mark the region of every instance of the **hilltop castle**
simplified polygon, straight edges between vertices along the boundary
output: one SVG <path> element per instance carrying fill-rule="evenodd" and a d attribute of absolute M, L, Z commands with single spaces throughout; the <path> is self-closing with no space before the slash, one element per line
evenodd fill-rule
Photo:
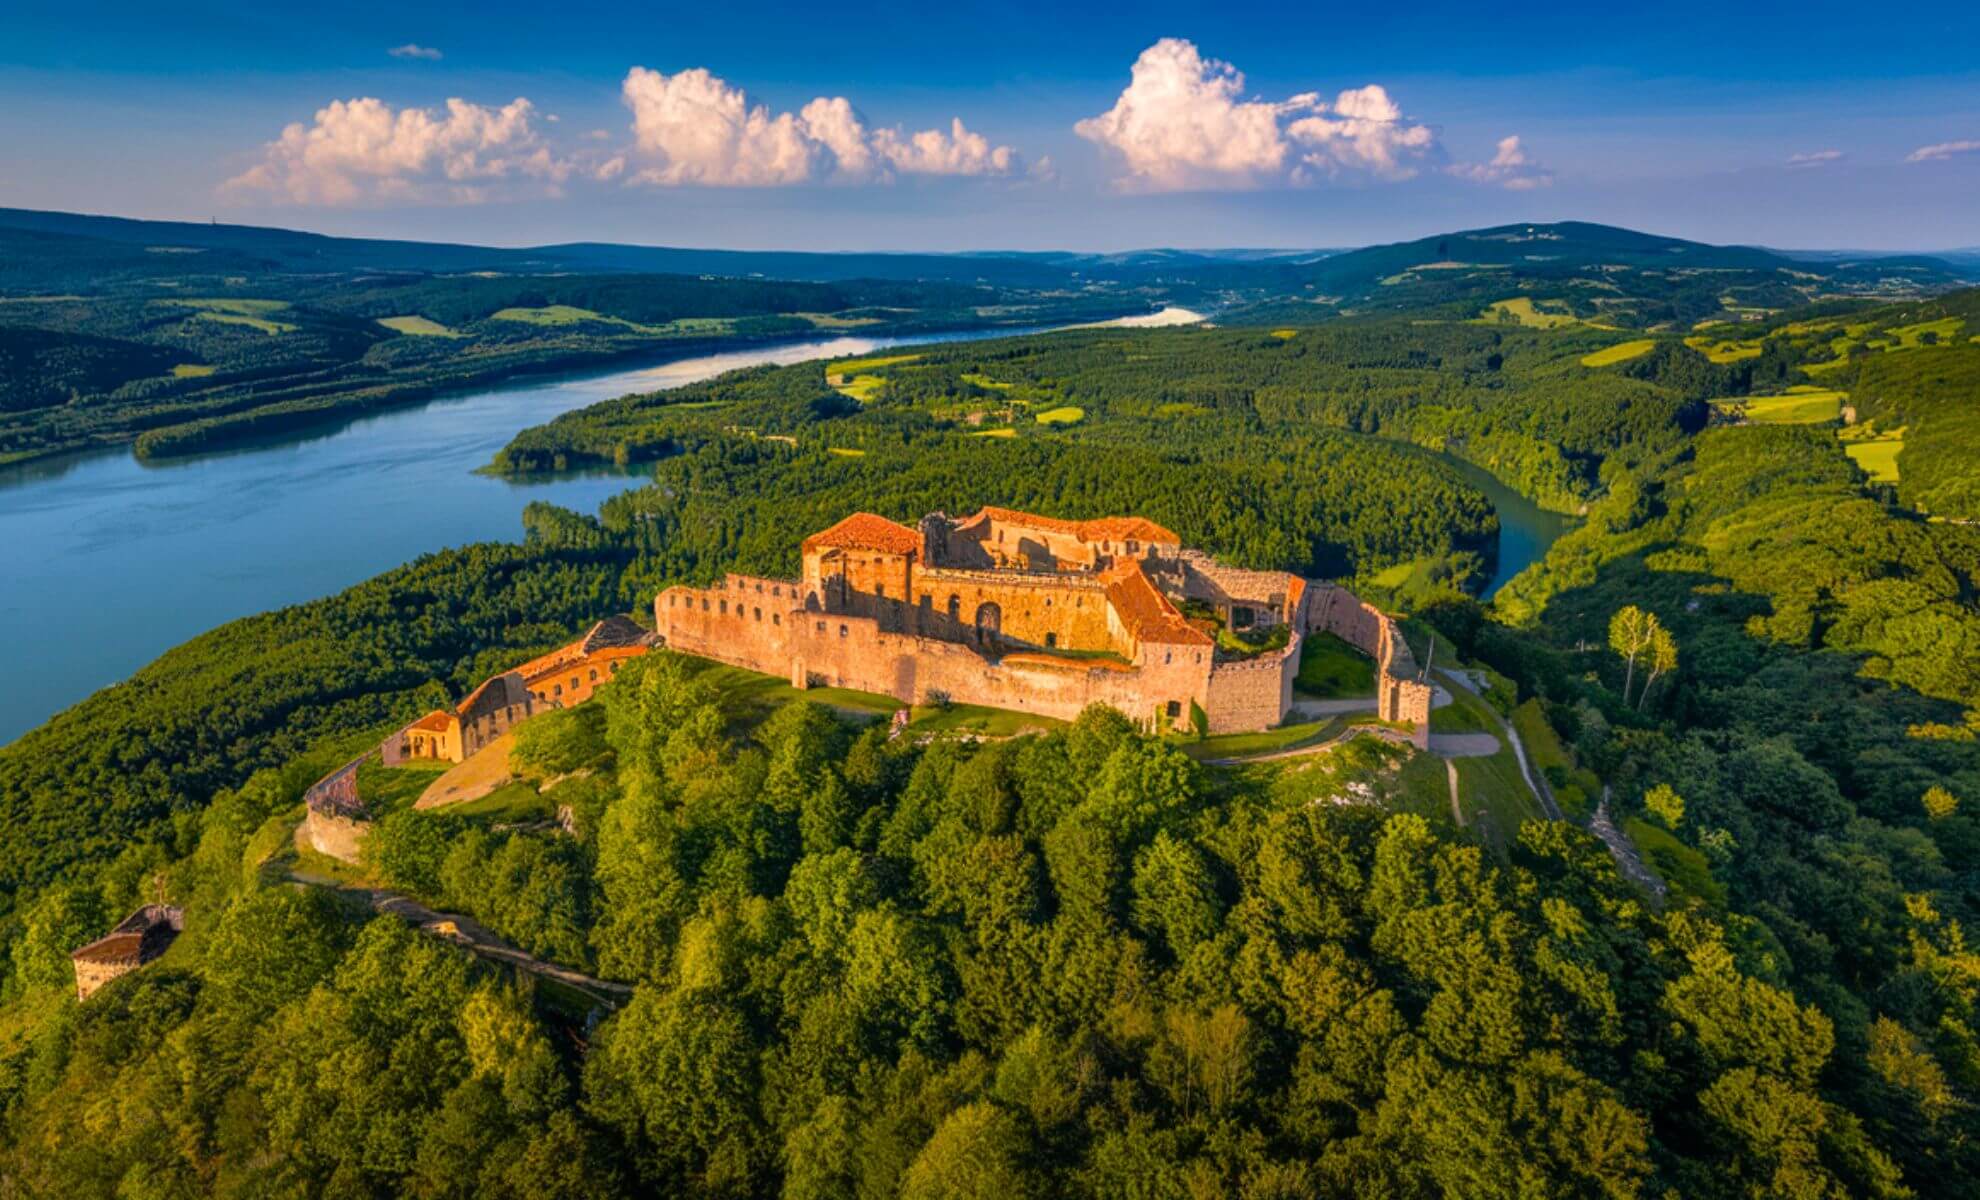
<path fill-rule="evenodd" d="M 869 513 L 857 513 L 803 540 L 801 579 L 780 579 L 731 574 L 713 588 L 670 587 L 655 597 L 656 634 L 670 649 L 789 678 L 795 687 L 834 686 L 883 693 L 910 704 L 944 699 L 1070 719 L 1092 703 L 1108 704 L 1148 729 L 1199 727 L 1211 733 L 1264 729 L 1282 723 L 1290 712 L 1303 639 L 1314 631 L 1328 630 L 1368 653 L 1377 663 L 1377 712 L 1385 720 L 1414 722 L 1419 745 L 1427 743 L 1431 692 L 1390 619 L 1343 589 L 1287 573 L 1238 570 L 1181 545 L 1177 534 L 1140 516 L 1069 521 L 986 507 L 966 519 L 931 513 L 912 528 Z"/>

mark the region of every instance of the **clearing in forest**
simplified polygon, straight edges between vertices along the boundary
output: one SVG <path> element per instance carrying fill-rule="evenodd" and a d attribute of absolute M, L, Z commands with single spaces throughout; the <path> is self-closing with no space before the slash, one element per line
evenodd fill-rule
<path fill-rule="evenodd" d="M 1038 413 L 1036 419 L 1040 424 L 1055 425 L 1073 425 L 1084 419 L 1085 414 L 1083 408 L 1068 405 L 1054 408 Z"/>
<path fill-rule="evenodd" d="M 1844 445 L 1844 450 L 1875 483 L 1897 483 L 1900 479 L 1898 456 L 1904 445 L 1904 427 L 1883 434 L 1876 431 L 1873 422 L 1843 428 L 1838 434 Z"/>
<path fill-rule="evenodd" d="M 1631 360 L 1650 352 L 1656 344 L 1655 339 L 1638 339 L 1617 344 L 1591 353 L 1582 357 L 1580 361 L 1583 366 L 1594 368 L 1604 367 Z"/>
<path fill-rule="evenodd" d="M 1729 398 L 1712 401 L 1715 408 L 1740 414 L 1746 421 L 1759 424 L 1821 424 L 1838 419 L 1842 404 L 1847 398 L 1846 392 L 1803 385 L 1798 385 L 1781 395 Z"/>
<path fill-rule="evenodd" d="M 459 338 L 467 336 L 429 318 L 417 315 L 402 315 L 378 319 L 376 323 L 403 335 L 448 338 Z"/>
<path fill-rule="evenodd" d="M 1532 328 L 1553 329 L 1574 326 L 1583 323 L 1568 311 L 1566 303 L 1558 300 L 1543 300 L 1536 302 L 1533 298 L 1523 296 L 1492 303 L 1478 322 L 1489 324 L 1503 324 L 1510 323 Z"/>

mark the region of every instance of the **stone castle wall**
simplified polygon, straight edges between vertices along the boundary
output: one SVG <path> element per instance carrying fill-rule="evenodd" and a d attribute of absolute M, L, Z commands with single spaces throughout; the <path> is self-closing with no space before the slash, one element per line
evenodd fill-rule
<path fill-rule="evenodd" d="M 1370 655 L 1377 663 L 1377 711 L 1382 720 L 1414 722 L 1418 746 L 1427 746 L 1432 688 L 1418 680 L 1414 658 L 1389 617 L 1344 589 L 1276 573 L 1239 570 L 1187 552 L 1170 574 L 1191 598 L 1250 607 L 1259 625 L 1286 619 L 1295 634 L 1283 650 L 1250 661 L 1215 663 L 1209 647 L 1134 644 L 1101 588 L 1083 579 L 938 568 L 911 572 L 911 601 L 877 606 L 875 612 L 823 612 L 800 581 L 733 575 L 711 588 L 670 587 L 655 597 L 655 629 L 670 649 L 789 679 L 796 686 L 835 686 L 885 694 L 911 705 L 934 697 L 1071 719 L 1091 703 L 1109 704 L 1143 725 L 1188 728 L 1192 704 L 1203 707 L 1211 734 L 1270 728 L 1288 713 L 1304 635 L 1324 629 Z M 978 608 L 993 603 L 1000 607 L 1001 657 L 987 656 L 976 635 Z M 1049 632 L 1061 647 L 1115 646 L 1131 664 L 1055 656 L 1042 647 Z M 957 596 L 957 616 L 949 618 L 948 596 Z"/>
<path fill-rule="evenodd" d="M 1248 661 L 1218 663 L 1212 668 L 1208 682 L 1209 700 L 1205 707 L 1211 734 L 1261 729 L 1279 724 L 1293 704 L 1293 682 L 1297 673 L 1303 639 L 1296 634 L 1283 649 Z"/>
<path fill-rule="evenodd" d="M 1376 661 L 1377 715 L 1381 720 L 1414 723 L 1413 742 L 1421 749 L 1428 749 L 1433 688 L 1415 677 L 1420 673 L 1409 647 L 1390 617 L 1345 589 L 1332 585 L 1315 585 L 1307 591 L 1304 606 L 1306 610 L 1306 628 L 1329 632 L 1368 654 Z"/>

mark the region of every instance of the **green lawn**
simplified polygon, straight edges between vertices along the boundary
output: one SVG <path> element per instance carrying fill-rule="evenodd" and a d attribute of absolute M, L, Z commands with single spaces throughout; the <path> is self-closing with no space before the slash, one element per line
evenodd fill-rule
<path fill-rule="evenodd" d="M 941 707 L 917 705 L 913 708 L 907 732 L 910 736 L 952 733 L 970 733 L 985 737 L 1006 737 L 1034 730 L 1048 730 L 1064 724 L 1054 719 L 1015 711 L 968 704 L 951 704 Z"/>
<path fill-rule="evenodd" d="M 734 714 L 753 725 L 787 703 L 804 700 L 847 711 L 886 716 L 902 706 L 900 702 L 889 696 L 850 689 L 822 687 L 799 690 L 785 679 L 703 659 L 689 657 L 691 662 L 705 664 L 699 675 L 722 695 Z"/>
<path fill-rule="evenodd" d="M 1216 735 L 1182 743 L 1181 748 L 1185 754 L 1200 761 L 1214 759 L 1243 757 L 1274 752 L 1326 740 L 1348 727 L 1347 722 L 1338 717 L 1320 721 L 1285 725 L 1268 730 Z"/>
<path fill-rule="evenodd" d="M 1900 479 L 1898 457 L 1904 446 L 1902 431 L 1894 434 L 1865 439 L 1845 439 L 1844 450 L 1874 482 L 1897 483 Z"/>
<path fill-rule="evenodd" d="M 960 374 L 960 381 L 985 389 L 1007 392 L 1016 386 L 1014 383 L 997 381 L 980 372 L 973 372 Z"/>
<path fill-rule="evenodd" d="M 1467 828 L 1484 844 L 1502 858 L 1516 838 L 1519 826 L 1525 821 L 1543 819 L 1544 815 L 1520 773 L 1515 756 L 1508 746 L 1491 757 L 1456 759 L 1460 810 L 1465 814 Z"/>
<path fill-rule="evenodd" d="M 828 452 L 834 455 L 842 457 L 864 457 L 867 453 L 866 449 L 847 447 L 829 447 Z"/>
<path fill-rule="evenodd" d="M 554 815 L 555 804 L 526 782 L 516 780 L 474 800 L 433 810 L 434 814 L 452 817 L 486 817 L 505 822 L 546 819 Z"/>
<path fill-rule="evenodd" d="M 201 378 L 210 376 L 215 373 L 216 368 L 210 365 L 202 364 L 176 364 L 172 369 L 171 373 L 174 378 Z"/>
<path fill-rule="evenodd" d="M 969 436 L 981 438 L 1014 438 L 1017 433 L 1016 429 L 1011 427 L 1003 427 L 972 432 Z"/>
<path fill-rule="evenodd" d="M 359 794 L 367 809 L 374 817 L 412 804 L 426 788 L 455 764 L 449 763 L 418 762 L 396 767 L 387 767 L 374 757 L 366 760 L 359 768 L 357 781 Z"/>
<path fill-rule="evenodd" d="M 1649 353 L 1656 345 L 1655 339 L 1640 339 L 1623 342 L 1583 356 L 1580 361 L 1583 366 L 1594 368 L 1604 367 L 1631 360 Z"/>
<path fill-rule="evenodd" d="M 416 315 L 403 315 L 377 319 L 379 325 L 405 335 L 448 338 L 460 338 L 466 335 L 425 317 Z"/>
<path fill-rule="evenodd" d="M 1069 425 L 1078 423 L 1085 418 L 1084 410 L 1077 406 L 1065 405 L 1046 410 L 1037 414 L 1036 419 L 1040 424 L 1055 425 Z"/>
<path fill-rule="evenodd" d="M 1308 636 L 1302 645 L 1300 664 L 1294 682 L 1295 693 L 1314 699 L 1325 699 L 1369 696 L 1375 692 L 1375 664 L 1373 660 L 1335 635 L 1322 631 Z"/>

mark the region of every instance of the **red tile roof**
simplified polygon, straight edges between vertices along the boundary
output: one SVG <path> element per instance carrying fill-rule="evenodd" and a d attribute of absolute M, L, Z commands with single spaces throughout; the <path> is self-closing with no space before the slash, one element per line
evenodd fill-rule
<path fill-rule="evenodd" d="M 1213 646 L 1214 640 L 1188 623 L 1179 611 L 1148 579 L 1137 560 L 1127 559 L 1117 563 L 1101 574 L 1109 601 L 1132 636 L 1139 642 L 1180 645 Z"/>
<path fill-rule="evenodd" d="M 1082 520 L 1066 520 L 986 505 L 969 520 L 973 521 L 985 519 L 1070 535 L 1086 542 L 1135 540 L 1180 545 L 1180 536 L 1155 522 L 1139 516 L 1116 516 Z"/>
<path fill-rule="evenodd" d="M 853 514 L 804 540 L 802 549 L 807 554 L 815 548 L 863 549 L 901 555 L 918 554 L 922 548 L 922 539 L 918 532 L 905 526 L 874 514 L 861 512 Z"/>
<path fill-rule="evenodd" d="M 410 724 L 407 728 L 435 732 L 446 732 L 458 719 L 455 714 L 444 710 L 434 710 Z"/>

